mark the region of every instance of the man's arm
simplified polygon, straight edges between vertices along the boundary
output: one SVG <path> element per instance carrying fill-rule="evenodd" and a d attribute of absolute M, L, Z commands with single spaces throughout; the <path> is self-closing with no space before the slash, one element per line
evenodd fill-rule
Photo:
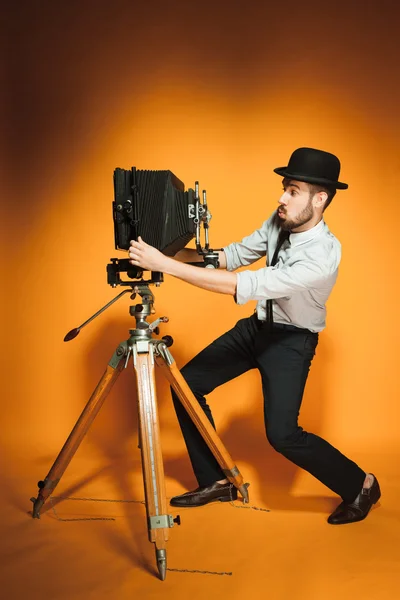
<path fill-rule="evenodd" d="M 228 294 L 234 296 L 236 289 L 236 274 L 226 271 L 217 269 L 201 268 L 192 265 L 184 264 L 179 261 L 164 255 L 158 250 L 144 242 L 140 236 L 137 241 L 131 241 L 131 245 L 129 249 L 130 263 L 135 266 L 142 267 L 147 270 L 160 272 L 171 275 L 198 287 L 211 291 L 219 293 Z"/>
<path fill-rule="evenodd" d="M 276 218 L 275 211 L 268 220 L 264 221 L 261 227 L 248 236 L 244 237 L 241 242 L 234 242 L 223 248 L 225 253 L 227 268 L 229 271 L 233 271 L 243 266 L 248 266 L 266 255 L 268 242 L 269 233 L 274 226 Z"/>
<path fill-rule="evenodd" d="M 237 293 L 236 298 L 238 304 L 244 304 L 251 300 L 278 299 L 308 289 L 323 289 L 332 287 L 337 277 L 337 266 L 340 259 L 333 251 L 331 256 L 325 261 L 316 259 L 300 260 L 291 265 L 285 265 L 281 268 L 267 267 L 254 271 L 245 270 L 237 275 Z"/>
<path fill-rule="evenodd" d="M 162 270 L 163 273 L 176 277 L 186 282 L 201 288 L 218 293 L 227 294 L 234 296 L 236 291 L 236 283 L 237 277 L 235 273 L 217 269 L 201 268 L 192 265 L 184 264 L 180 261 L 165 257 L 165 261 Z M 221 251 L 220 254 L 225 255 Z"/>
<path fill-rule="evenodd" d="M 274 211 L 268 220 L 264 221 L 261 227 L 248 236 L 244 237 L 241 242 L 234 242 L 225 247 L 220 251 L 218 251 L 219 259 L 219 268 L 233 271 L 243 266 L 248 266 L 267 254 L 267 246 L 268 232 L 276 223 L 276 211 Z M 184 263 L 201 262 L 202 258 L 195 249 L 185 248 L 175 255 L 174 258 L 179 261 Z"/>

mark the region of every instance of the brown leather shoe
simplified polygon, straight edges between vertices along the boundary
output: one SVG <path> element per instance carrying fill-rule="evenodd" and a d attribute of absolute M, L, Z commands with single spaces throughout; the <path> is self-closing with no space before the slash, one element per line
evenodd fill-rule
<path fill-rule="evenodd" d="M 342 502 L 328 518 L 328 523 L 337 525 L 355 522 L 365 519 L 373 505 L 378 501 L 381 496 L 380 486 L 375 476 L 371 473 L 374 478 L 374 482 L 370 488 L 363 488 L 354 501 L 350 503 L 346 502 Z"/>
<path fill-rule="evenodd" d="M 193 491 L 171 498 L 170 503 L 172 506 L 185 507 L 190 507 L 201 506 L 211 502 L 219 501 L 222 502 L 227 502 L 237 499 L 237 490 L 234 485 L 230 483 L 220 484 L 216 482 L 206 487 L 200 487 Z"/>

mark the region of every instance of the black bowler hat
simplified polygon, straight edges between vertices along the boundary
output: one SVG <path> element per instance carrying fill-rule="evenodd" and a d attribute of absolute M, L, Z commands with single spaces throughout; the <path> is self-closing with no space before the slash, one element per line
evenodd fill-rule
<path fill-rule="evenodd" d="M 319 184 L 338 189 L 348 189 L 348 184 L 339 182 L 338 179 L 340 171 L 340 161 L 336 156 L 330 153 L 316 149 L 303 147 L 295 150 L 290 157 L 289 164 L 285 167 L 275 168 L 274 172 L 284 177 L 313 184 Z"/>

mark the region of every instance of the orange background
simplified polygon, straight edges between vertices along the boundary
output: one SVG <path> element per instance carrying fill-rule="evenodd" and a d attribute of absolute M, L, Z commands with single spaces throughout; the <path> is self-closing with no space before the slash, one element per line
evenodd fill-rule
<path fill-rule="evenodd" d="M 308 382 L 300 425 L 326 438 L 366 469 L 375 472 L 395 499 L 398 472 L 398 294 L 397 229 L 399 154 L 398 8 L 396 2 L 337 2 L 328 6 L 314 1 L 277 4 L 251 2 L 143 3 L 121 2 L 31 3 L 8 17 L 8 73 L 5 136 L 6 176 L 3 229 L 5 267 L 3 325 L 5 335 L 2 412 L 3 500 L 7 506 L 5 554 L 5 584 L 14 599 L 21 597 L 27 588 L 34 599 L 45 592 L 53 598 L 124 598 L 134 591 L 197 597 L 214 589 L 223 597 L 239 597 L 238 581 L 227 584 L 195 575 L 169 574 L 163 585 L 138 558 L 143 552 L 153 562 L 141 513 L 133 516 L 142 522 L 135 553 L 130 546 L 133 523 L 111 544 L 79 524 L 61 524 L 46 514 L 40 523 L 30 521 L 26 513 L 38 479 L 44 478 L 120 340 L 126 339 L 133 322 L 128 312 L 129 298 L 125 297 L 85 329 L 74 342 L 63 343 L 65 333 L 84 321 L 117 293 L 106 284 L 106 265 L 115 252 L 111 209 L 113 168 L 170 169 L 190 188 L 196 179 L 207 192 L 211 213 L 211 246 L 220 247 L 248 235 L 271 214 L 281 193 L 280 179 L 272 169 L 286 164 L 293 149 L 303 145 L 337 153 L 342 163 L 341 180 L 349 183 L 349 191 L 339 192 L 325 214 L 329 227 L 342 243 L 343 256 L 339 278 L 328 304 L 327 328 L 322 335 Z M 253 371 L 215 391 L 210 399 L 220 435 L 252 487 L 253 500 L 284 517 L 262 527 L 262 548 L 271 562 L 268 540 L 274 527 L 278 538 L 291 522 L 294 546 L 315 527 L 332 553 L 324 518 L 335 504 L 328 490 L 269 449 L 263 429 L 259 375 Z M 135 381 L 131 372 L 122 375 L 56 491 L 79 490 L 79 495 L 120 498 L 143 497 L 137 437 Z M 168 277 L 156 292 L 156 316 L 168 315 L 170 321 L 161 331 L 174 337 L 173 355 L 179 367 L 243 316 L 253 313 L 255 301 L 239 308 L 229 296 L 212 294 Z M 199 550 L 187 568 L 203 568 L 201 543 L 209 544 L 217 523 L 232 516 L 231 527 L 251 532 L 249 555 L 258 554 L 260 515 L 247 522 L 241 511 L 221 512 L 222 507 L 208 508 L 198 521 L 189 515 L 184 526 L 170 533 L 176 566 L 184 568 L 194 530 L 211 527 L 197 542 Z M 165 382 L 158 377 L 158 396 L 168 496 L 192 488 L 195 483 Z M 338 592 L 352 597 L 359 592 L 356 583 L 367 577 L 366 598 L 391 598 L 397 575 L 393 566 L 379 582 L 382 570 L 350 564 Z M 236 571 L 253 590 L 252 598 L 273 588 L 275 598 L 289 598 L 297 587 L 295 562 L 292 583 L 281 584 L 286 572 L 274 551 L 274 575 L 268 587 L 253 568 L 238 559 Z M 394 505 L 385 514 L 384 507 L 355 531 L 367 532 L 374 517 L 377 534 L 399 535 L 399 514 Z M 304 597 L 320 599 L 319 588 L 330 580 L 323 564 L 302 574 Z M 223 550 L 232 544 L 222 537 L 221 546 L 209 562 L 208 570 L 230 570 Z M 345 540 L 334 530 L 337 548 L 364 545 L 348 527 Z M 90 561 L 73 572 L 76 585 L 72 590 L 71 558 L 75 546 Z M 106 570 L 109 561 L 124 572 L 124 586 L 106 588 L 117 574 Z M 60 539 L 63 569 L 49 551 L 49 540 Z M 390 566 L 397 537 L 382 540 Z M 41 556 L 27 553 L 37 536 L 42 536 Z M 302 524 L 288 511 L 302 510 Z M 121 523 L 133 517 L 121 511 Z M 336 567 L 342 569 L 339 550 Z"/>

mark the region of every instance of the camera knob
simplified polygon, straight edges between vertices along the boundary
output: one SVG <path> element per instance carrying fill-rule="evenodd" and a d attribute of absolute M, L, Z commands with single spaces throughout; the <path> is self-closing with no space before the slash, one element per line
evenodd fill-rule
<path fill-rule="evenodd" d="M 164 341 L 165 345 L 168 347 L 172 346 L 174 342 L 173 338 L 169 335 L 167 335 L 162 337 L 162 341 Z"/>

